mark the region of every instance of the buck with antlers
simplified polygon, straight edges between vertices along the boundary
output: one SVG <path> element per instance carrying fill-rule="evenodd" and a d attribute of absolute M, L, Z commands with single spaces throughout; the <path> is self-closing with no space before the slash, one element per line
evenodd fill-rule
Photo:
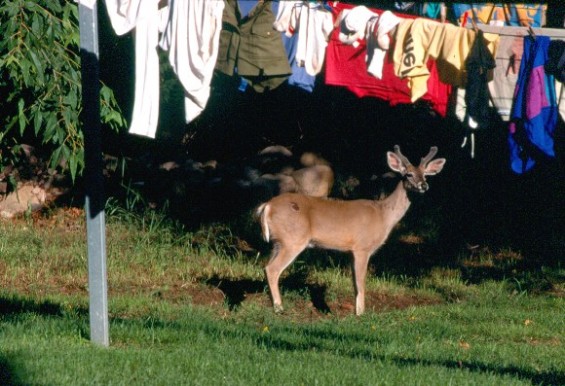
<path fill-rule="evenodd" d="M 354 286 L 356 295 L 355 310 L 357 315 L 363 314 L 365 307 L 365 282 L 369 259 L 385 241 L 394 227 L 404 216 L 410 205 L 407 190 L 423 193 L 429 189 L 426 177 L 440 172 L 446 161 L 443 157 L 433 160 L 438 148 L 433 146 L 417 167 L 413 166 L 401 152 L 399 146 L 395 146 L 395 152 L 387 152 L 387 165 L 402 177 L 393 193 L 383 200 L 356 200 L 348 201 L 327 199 L 292 193 L 287 193 L 277 196 L 260 206 L 257 211 L 265 241 L 273 241 L 274 245 L 270 260 L 265 268 L 268 283 L 275 311 L 280 313 L 283 309 L 278 283 L 281 274 L 306 247 L 316 247 L 352 252 L 353 261 Z"/>

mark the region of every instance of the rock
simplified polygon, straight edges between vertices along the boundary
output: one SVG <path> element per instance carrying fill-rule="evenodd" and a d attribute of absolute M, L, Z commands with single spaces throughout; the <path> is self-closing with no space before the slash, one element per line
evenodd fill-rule
<path fill-rule="evenodd" d="M 45 189 L 39 186 L 31 184 L 20 184 L 16 190 L 0 198 L 0 217 L 5 218 L 12 218 L 17 215 L 25 212 L 28 210 L 35 211 L 41 209 L 46 202 L 47 196 Z"/>

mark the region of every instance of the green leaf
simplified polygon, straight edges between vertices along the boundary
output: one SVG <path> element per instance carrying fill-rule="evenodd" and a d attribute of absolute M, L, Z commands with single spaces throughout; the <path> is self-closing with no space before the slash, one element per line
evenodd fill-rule
<path fill-rule="evenodd" d="M 35 136 L 35 146 L 43 146 L 42 152 L 51 153 L 50 166 L 61 169 L 60 161 L 65 157 L 68 161 L 68 171 L 74 178 L 84 171 L 84 136 L 78 115 L 81 110 L 82 87 L 79 49 L 78 6 L 74 1 L 16 0 L 1 0 L 0 6 L 0 89 L 2 93 L 0 121 L 0 160 L 2 164 L 16 160 L 17 155 L 14 151 L 26 135 L 26 141 L 34 141 L 30 136 Z M 125 121 L 112 90 L 103 84 L 100 99 L 104 101 L 100 119 L 106 127 L 115 130 L 124 126 Z"/>
<path fill-rule="evenodd" d="M 74 181 L 76 176 L 77 171 L 78 161 L 76 155 L 72 155 L 68 160 L 69 170 L 70 171 L 72 180 Z"/>
<path fill-rule="evenodd" d="M 57 116 L 52 113 L 48 115 L 48 116 L 44 132 L 43 133 L 43 142 L 45 143 L 49 142 L 53 142 L 52 139 L 55 133 L 56 128 L 57 124 Z"/>
<path fill-rule="evenodd" d="M 44 83 L 45 82 L 44 75 L 44 67 L 42 63 L 37 56 L 36 52 L 30 51 L 30 53 L 29 53 L 31 57 L 36 70 L 35 70 L 37 77 L 37 81 L 38 79 L 40 83 Z"/>
<path fill-rule="evenodd" d="M 26 118 L 24 112 L 25 101 L 21 98 L 18 102 L 18 118 L 20 133 L 21 136 L 23 136 L 26 126 L 27 123 Z"/>
<path fill-rule="evenodd" d="M 50 163 L 49 164 L 51 169 L 56 169 L 61 159 L 61 147 L 57 147 L 53 152 L 50 159 Z"/>
<path fill-rule="evenodd" d="M 34 120 L 34 132 L 37 137 L 39 133 L 43 122 L 43 114 L 40 109 L 35 113 Z"/>

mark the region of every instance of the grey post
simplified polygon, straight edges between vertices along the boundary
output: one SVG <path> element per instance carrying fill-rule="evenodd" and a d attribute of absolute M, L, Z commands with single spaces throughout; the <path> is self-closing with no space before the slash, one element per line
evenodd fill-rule
<path fill-rule="evenodd" d="M 102 166 L 102 154 L 100 122 L 100 101 L 98 29 L 96 2 L 92 9 L 80 2 L 79 8 L 80 43 L 83 110 L 81 114 L 81 119 L 83 126 L 85 146 L 85 188 L 86 192 L 85 203 L 87 231 L 88 276 L 90 324 L 91 342 L 105 346 L 109 346 L 109 333 L 107 287 L 106 255 L 104 196 Z"/>

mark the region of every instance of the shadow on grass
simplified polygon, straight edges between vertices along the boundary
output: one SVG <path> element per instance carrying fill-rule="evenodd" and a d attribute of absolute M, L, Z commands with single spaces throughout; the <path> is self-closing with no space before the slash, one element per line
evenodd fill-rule
<path fill-rule="evenodd" d="M 78 307 L 70 309 L 63 308 L 60 304 L 50 301 L 40 301 L 31 300 L 16 296 L 0 296 L 0 316 L 1 320 L 9 322 L 17 319 L 22 314 L 34 314 L 42 317 L 69 318 L 69 311 L 71 315 L 69 319 L 88 317 L 89 313 L 89 309 L 82 307 Z M 89 332 L 81 327 L 83 336 L 88 336 Z M 5 383 L 0 382 L 0 386 Z M 0 366 L 2 363 L 0 358 Z"/>
<path fill-rule="evenodd" d="M 236 309 L 244 300 L 247 294 L 263 293 L 265 286 L 265 282 L 248 279 L 229 279 L 215 276 L 205 281 L 206 284 L 217 288 L 223 292 L 228 306 L 230 310 Z"/>
<path fill-rule="evenodd" d="M 369 337 L 361 332 L 347 333 L 313 329 L 302 331 L 308 334 L 309 338 L 297 335 L 294 327 L 277 327 L 278 334 L 262 334 L 258 336 L 253 332 L 234 325 L 232 330 L 223 324 L 205 323 L 199 326 L 198 322 L 193 325 L 212 337 L 223 336 L 230 336 L 238 341 L 243 336 L 254 336 L 256 344 L 263 349 L 266 348 L 291 352 L 302 351 L 324 353 L 335 353 L 335 342 L 339 342 L 347 338 L 350 342 L 350 348 L 359 344 L 368 345 L 376 339 L 386 346 L 386 341 L 374 336 Z M 482 374 L 501 376 L 508 376 L 528 381 L 535 385 L 565 385 L 565 371 L 536 370 L 512 365 L 500 365 L 470 360 L 440 359 L 424 359 L 385 355 L 367 348 L 356 348 L 349 351 L 339 350 L 341 355 L 370 362 L 379 361 L 386 363 L 391 363 L 399 367 L 409 368 L 414 366 L 437 367 L 442 367 L 452 370 L 459 370 Z M 158 326 L 183 330 L 183 326 L 174 322 L 164 322 L 158 319 L 152 322 L 151 327 Z M 132 323 L 131 319 L 125 323 Z"/>
<path fill-rule="evenodd" d="M 13 297 L 0 297 L 0 315 L 2 319 L 7 320 L 16 317 L 20 314 L 28 313 L 32 313 L 44 316 L 63 316 L 63 311 L 60 305 L 49 301 L 38 302 L 17 297 Z M 25 385 L 25 383 L 15 375 L 16 373 L 14 368 L 10 364 L 6 357 L 0 356 L 0 385 L 12 386 L 21 385 Z"/>
<path fill-rule="evenodd" d="M 255 329 L 246 329 L 239 325 L 233 325 L 230 329 L 221 323 L 207 323 L 199 319 L 190 325 L 215 339 L 219 336 L 230 336 L 237 341 L 244 337 L 254 337 L 256 343 L 259 347 L 291 352 L 302 351 L 324 353 L 335 353 L 335 342 L 339 342 L 347 338 L 351 347 L 361 344 L 368 345 L 376 339 L 381 345 L 386 345 L 387 341 L 375 336 L 369 337 L 361 332 L 347 333 L 313 329 L 303 330 L 310 336 L 306 339 L 296 334 L 296 329 L 290 326 L 277 328 L 278 334 L 261 334 L 257 337 Z M 440 359 L 420 359 L 386 355 L 374 350 L 359 347 L 348 351 L 339 350 L 341 355 L 370 362 L 379 361 L 393 364 L 399 367 L 408 369 L 414 366 L 437 367 L 443 367 L 447 369 L 467 371 L 475 373 L 499 376 L 508 376 L 528 381 L 535 385 L 565 385 L 565 371 L 538 371 L 513 365 L 500 365 L 470 360 Z M 144 326 L 154 328 L 172 328 L 181 331 L 185 328 L 184 324 L 173 321 L 166 321 L 158 319 L 142 320 Z M 141 320 L 124 319 L 120 322 L 128 324 L 137 325 Z M 236 286 L 236 280 L 229 284 Z"/>
<path fill-rule="evenodd" d="M 496 366 L 470 361 L 455 361 L 451 360 L 443 361 L 424 360 L 405 358 L 393 358 L 392 361 L 399 366 L 410 366 L 421 365 L 428 366 L 441 366 L 450 369 L 457 369 L 466 370 L 474 372 L 495 374 L 503 376 L 510 376 L 530 380 L 535 385 L 561 385 L 565 384 L 565 372 L 560 371 L 556 372 L 548 372 L 544 371 L 538 372 L 513 366 Z"/>
<path fill-rule="evenodd" d="M 301 269 L 294 271 L 280 281 L 280 286 L 283 288 L 296 291 L 306 288 L 313 306 L 320 312 L 326 314 L 331 312 L 329 305 L 325 302 L 327 287 L 326 285 L 308 283 L 307 278 L 307 271 Z"/>
<path fill-rule="evenodd" d="M 5 316 L 12 316 L 23 313 L 34 313 L 47 316 L 63 316 L 63 311 L 60 305 L 49 301 L 45 301 L 39 302 L 18 297 L 0 297 L 0 315 Z"/>
<path fill-rule="evenodd" d="M 264 293 L 266 286 L 266 281 L 261 281 L 246 279 L 228 279 L 215 276 L 206 280 L 206 284 L 216 287 L 224 293 L 229 309 L 233 310 L 240 306 L 247 294 L 253 294 Z M 306 277 L 304 272 L 300 271 L 291 274 L 280 281 L 280 287 L 289 290 L 303 290 L 305 287 L 310 296 L 310 299 L 314 307 L 320 312 L 325 313 L 329 313 L 330 309 L 328 305 L 325 301 L 326 286 L 306 283 Z"/>
<path fill-rule="evenodd" d="M 0 356 L 0 384 L 7 386 L 17 386 L 25 384 L 14 375 L 14 370 L 5 357 Z"/>
<path fill-rule="evenodd" d="M 449 369 L 460 370 L 504 376 L 510 376 L 525 380 L 529 380 L 534 385 L 565 385 L 565 372 L 561 371 L 549 372 L 551 371 L 536 371 L 515 366 L 499 366 L 472 361 L 440 360 L 433 360 L 399 357 L 395 357 L 380 355 L 368 350 L 356 350 L 356 351 L 345 354 L 352 358 L 370 361 L 379 360 L 385 362 L 391 362 L 400 367 L 425 366 L 441 366 Z M 310 351 L 314 348 L 321 352 L 327 349 L 323 344 L 313 345 L 311 341 L 307 344 L 294 343 L 284 339 L 275 339 L 271 336 L 261 336 L 257 342 L 262 347 L 266 346 L 281 350 L 290 351 L 295 351 L 299 350 Z M 333 334 L 325 332 L 322 337 L 329 340 Z M 366 339 L 360 334 L 358 339 L 362 340 Z M 343 339 L 343 335 L 339 338 Z"/>

